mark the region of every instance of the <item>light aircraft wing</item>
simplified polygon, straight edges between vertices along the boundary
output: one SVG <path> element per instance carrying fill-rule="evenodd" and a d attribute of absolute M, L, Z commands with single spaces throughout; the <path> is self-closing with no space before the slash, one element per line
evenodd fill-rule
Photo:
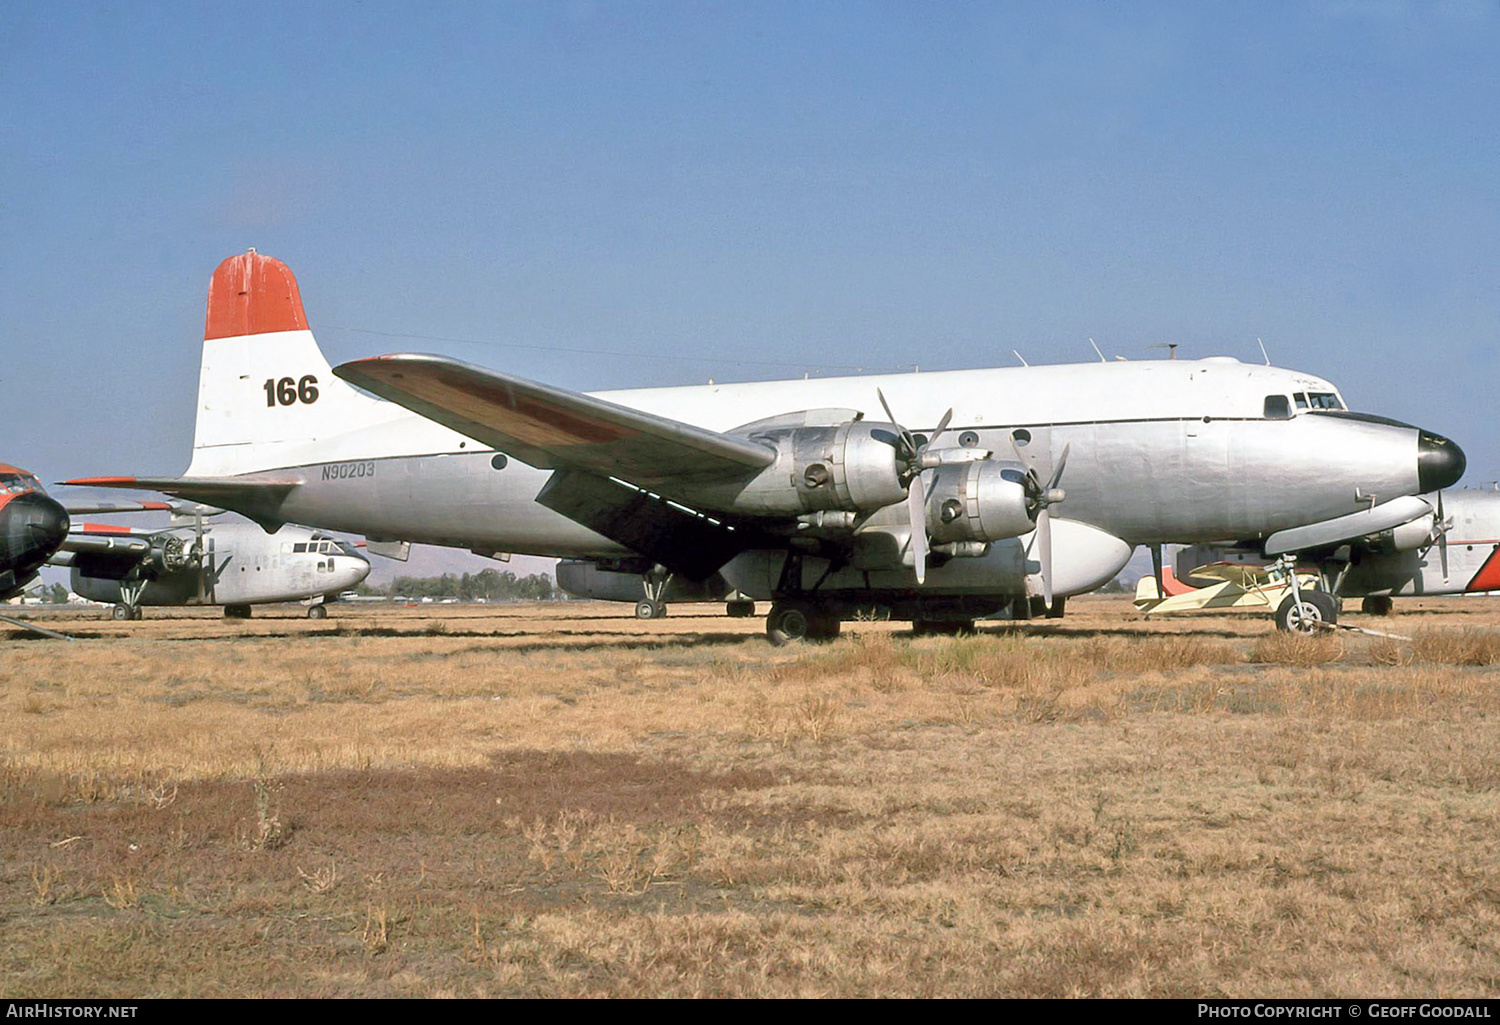
<path fill-rule="evenodd" d="M 771 447 L 654 415 L 581 394 L 434 355 L 399 354 L 354 361 L 334 368 L 336 376 L 538 468 L 575 470 L 643 485 L 746 477 L 773 463 L 776 454 Z"/>

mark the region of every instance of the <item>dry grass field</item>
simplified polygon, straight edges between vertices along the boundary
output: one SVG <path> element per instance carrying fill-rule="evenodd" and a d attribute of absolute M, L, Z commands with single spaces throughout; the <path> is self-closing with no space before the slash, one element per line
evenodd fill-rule
<path fill-rule="evenodd" d="M 1065 620 L 1018 629 L 992 622 L 975 638 L 913 638 L 900 624 L 852 624 L 834 645 L 771 649 L 757 620 L 727 620 L 716 607 L 676 606 L 666 621 L 637 623 L 623 606 L 340 607 L 323 623 L 272 609 L 247 622 L 149 609 L 145 623 L 48 619 L 82 638 L 71 645 L 0 631 L 0 996 L 909 996 L 1500 995 L 1500 600 L 1400 602 L 1393 620 L 1345 619 L 1411 636 L 1406 642 L 1346 633 L 1298 642 L 1273 635 L 1265 618 L 1140 619 L 1123 598 L 1074 601 Z"/>

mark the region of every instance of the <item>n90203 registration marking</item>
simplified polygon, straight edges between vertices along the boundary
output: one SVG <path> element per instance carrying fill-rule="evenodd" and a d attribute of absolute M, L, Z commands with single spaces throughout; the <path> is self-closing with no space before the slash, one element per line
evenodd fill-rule
<path fill-rule="evenodd" d="M 372 461 L 364 462 L 325 464 L 322 468 L 322 480 L 326 481 L 373 477 L 376 472 L 376 463 Z"/>

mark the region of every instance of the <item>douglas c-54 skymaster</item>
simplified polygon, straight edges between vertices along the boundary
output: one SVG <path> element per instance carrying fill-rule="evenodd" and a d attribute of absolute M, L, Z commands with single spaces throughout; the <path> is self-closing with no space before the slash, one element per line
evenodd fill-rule
<path fill-rule="evenodd" d="M 746 597 L 773 600 L 766 630 L 773 641 L 833 636 L 841 620 L 872 609 L 923 624 L 971 622 L 1021 596 L 1059 597 L 1093 590 L 1116 575 L 1138 543 L 1302 538 L 1315 544 L 1387 529 L 1415 515 L 1400 499 L 1454 484 L 1464 469 L 1464 455 L 1451 441 L 1415 427 L 1347 411 L 1333 384 L 1311 375 L 1224 358 L 1030 367 L 576 393 L 434 355 L 397 355 L 354 361 L 331 372 L 308 327 L 296 281 L 286 265 L 252 251 L 223 261 L 210 282 L 193 460 L 184 478 L 101 478 L 76 483 L 152 489 L 240 511 L 269 527 L 294 521 L 371 537 L 587 560 L 610 572 L 705 580 L 717 573 Z"/>

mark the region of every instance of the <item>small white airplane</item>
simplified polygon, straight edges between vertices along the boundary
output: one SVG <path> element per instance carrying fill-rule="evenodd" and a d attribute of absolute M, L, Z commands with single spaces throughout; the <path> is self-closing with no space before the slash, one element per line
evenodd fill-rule
<path fill-rule="evenodd" d="M 1331 546 L 1301 552 L 1298 565 L 1311 573 L 1326 600 L 1360 597 L 1362 612 L 1389 615 L 1395 597 L 1458 595 L 1500 591 L 1500 491 L 1463 489 L 1421 496 L 1427 511 L 1404 524 Z M 1255 548 L 1195 544 L 1177 553 L 1175 575 L 1166 574 L 1164 597 L 1150 577 L 1138 584 L 1136 606 L 1151 614 L 1204 609 L 1257 607 L 1269 601 L 1281 619 L 1285 614 L 1286 573 L 1269 573 L 1264 556 Z"/>
<path fill-rule="evenodd" d="M 156 529 L 139 529 L 91 522 L 74 525 L 50 564 L 71 568 L 71 589 L 83 598 L 113 604 L 112 617 L 118 620 L 140 619 L 142 606 L 223 606 L 226 618 L 248 618 L 255 603 L 306 602 L 309 618 L 325 618 L 327 602 L 362 581 L 370 572 L 370 564 L 350 543 L 306 527 L 289 524 L 270 534 L 256 524 L 244 522 L 205 523 L 209 511 L 192 514 L 192 524 Z M 100 511 L 132 511 L 119 507 Z"/>
<path fill-rule="evenodd" d="M 150 489 L 239 511 L 271 529 L 292 521 L 366 535 L 373 541 L 409 541 L 557 557 L 592 564 L 594 579 L 641 587 L 641 599 L 657 604 L 675 579 L 698 586 L 718 576 L 745 599 L 771 600 L 766 632 L 773 642 L 833 637 L 842 619 L 873 612 L 925 626 L 964 625 L 1012 604 L 1060 609 L 1062 597 L 1094 590 L 1116 575 L 1137 544 L 1254 540 L 1273 555 L 1401 527 L 1427 510 L 1415 495 L 1452 485 L 1464 471 L 1464 455 L 1452 441 L 1416 427 L 1349 411 L 1334 385 L 1313 375 L 1226 358 L 1083 364 L 726 384 L 581 394 L 433 355 L 390 355 L 330 367 L 313 339 L 291 269 L 252 250 L 222 262 L 210 282 L 192 464 L 183 478 L 94 477 L 71 483 Z"/>

